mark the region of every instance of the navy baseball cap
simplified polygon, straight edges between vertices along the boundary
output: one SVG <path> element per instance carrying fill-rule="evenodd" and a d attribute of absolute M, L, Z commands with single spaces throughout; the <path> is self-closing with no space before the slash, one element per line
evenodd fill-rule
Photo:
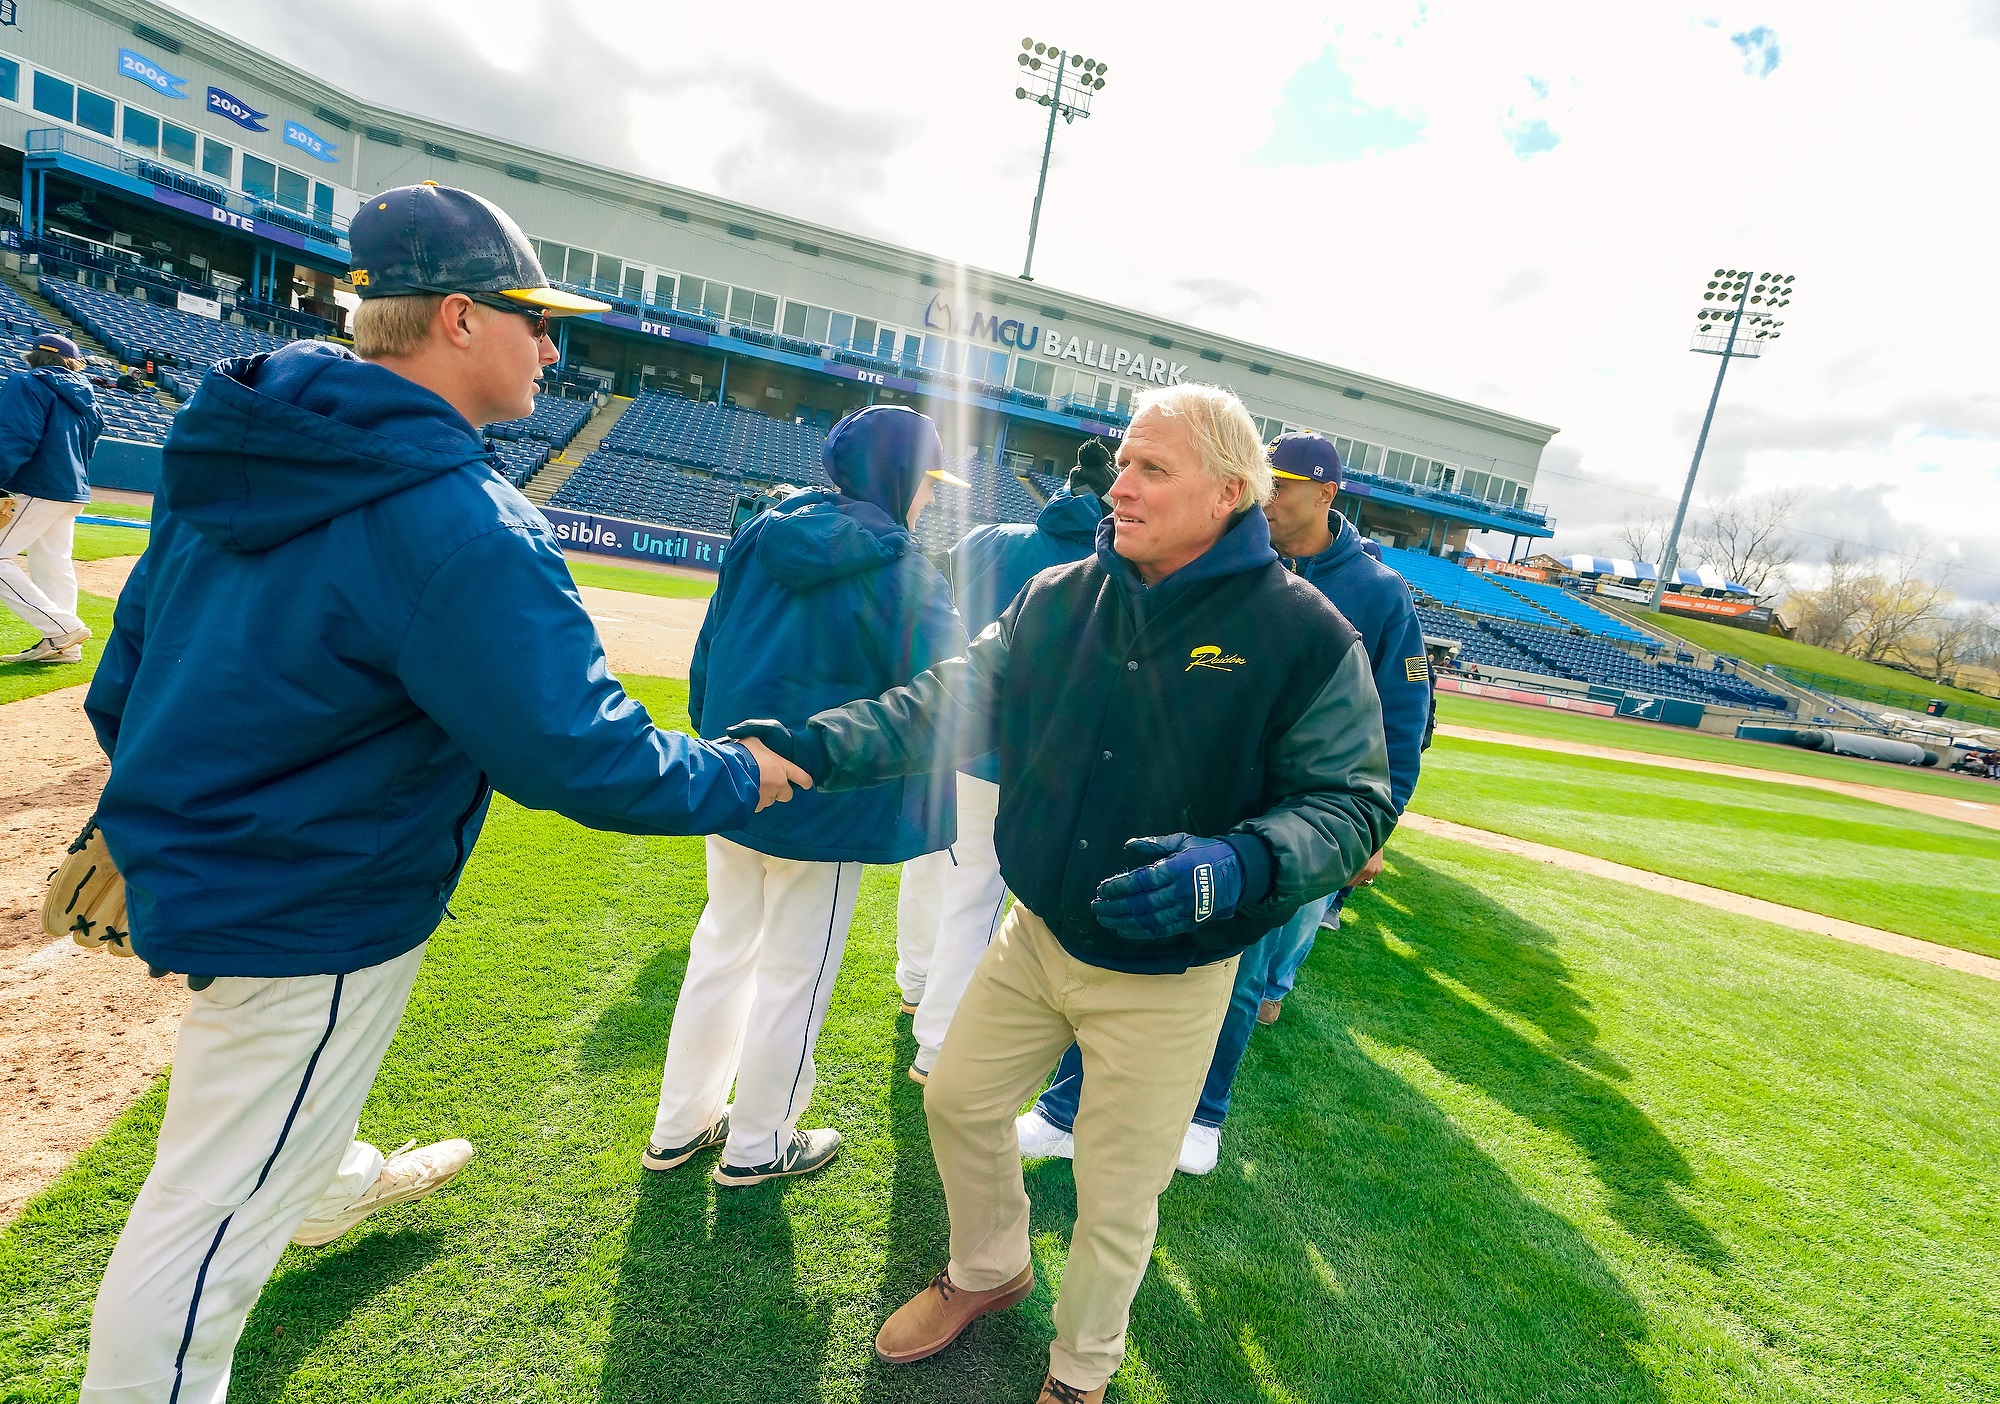
<path fill-rule="evenodd" d="M 44 332 L 37 335 L 33 344 L 33 349 L 48 350 L 70 359 L 82 359 L 83 354 L 75 342 L 66 337 L 54 332 Z"/>
<path fill-rule="evenodd" d="M 351 281 L 360 299 L 431 293 L 496 294 L 556 316 L 607 311 L 611 304 L 552 289 L 527 237 L 504 211 L 475 193 L 428 182 L 385 191 L 367 200 L 349 225 Z"/>
<path fill-rule="evenodd" d="M 1281 435 L 1269 446 L 1268 455 L 1274 476 L 1282 478 L 1340 485 L 1343 467 L 1335 444 L 1323 435 L 1312 432 L 1290 432 Z"/>

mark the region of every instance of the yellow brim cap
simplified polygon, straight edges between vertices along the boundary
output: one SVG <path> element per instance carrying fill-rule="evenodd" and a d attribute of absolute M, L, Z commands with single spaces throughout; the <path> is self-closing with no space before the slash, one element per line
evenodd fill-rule
<path fill-rule="evenodd" d="M 563 316 L 610 311 L 611 304 L 552 288 L 526 288 L 503 291 L 498 295 L 547 310 L 551 315 Z"/>
<path fill-rule="evenodd" d="M 969 489 L 971 484 L 948 471 L 943 469 L 927 470 L 927 475 L 932 478 L 957 487 Z"/>
<path fill-rule="evenodd" d="M 1273 468 L 1272 472 L 1274 477 L 1298 481 L 1317 481 L 1306 475 L 1296 474 Z"/>

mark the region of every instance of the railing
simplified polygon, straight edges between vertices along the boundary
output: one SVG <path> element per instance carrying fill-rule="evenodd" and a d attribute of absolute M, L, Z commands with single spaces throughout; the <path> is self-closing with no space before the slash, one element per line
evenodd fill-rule
<path fill-rule="evenodd" d="M 1460 506 L 1549 528 L 1554 528 L 1555 519 L 1549 516 L 1546 505 L 1529 503 L 1523 506 L 1504 505 L 1452 490 L 1415 484 L 1390 476 L 1365 470 L 1348 469 L 1342 476 L 1360 480 L 1411 496 L 1456 506 Z"/>
<path fill-rule="evenodd" d="M 1770 670 L 1800 686 L 1841 698 L 1899 708 L 1924 715 L 1932 699 L 1945 702 L 1944 717 L 1984 727 L 2000 727 L 2000 709 L 1967 704 L 1951 699 L 1934 699 L 1927 695 L 1779 664 L 1768 664 Z"/>
<path fill-rule="evenodd" d="M 323 217 L 269 200 L 234 192 L 162 163 L 121 149 L 107 142 L 59 129 L 33 129 L 26 134 L 26 150 L 29 155 L 63 155 L 157 185 L 172 188 L 251 219 L 267 221 L 331 244 L 344 245 L 346 238 L 346 222 L 330 215 Z"/>

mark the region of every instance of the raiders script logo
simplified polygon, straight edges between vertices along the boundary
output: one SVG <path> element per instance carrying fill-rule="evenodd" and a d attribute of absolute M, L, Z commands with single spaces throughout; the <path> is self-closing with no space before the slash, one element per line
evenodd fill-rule
<path fill-rule="evenodd" d="M 1184 671 L 1192 671 L 1197 668 L 1207 668 L 1228 672 L 1233 671 L 1235 666 L 1247 664 L 1247 659 L 1233 654 L 1226 654 L 1217 645 L 1203 645 L 1191 650 L 1189 663 Z"/>

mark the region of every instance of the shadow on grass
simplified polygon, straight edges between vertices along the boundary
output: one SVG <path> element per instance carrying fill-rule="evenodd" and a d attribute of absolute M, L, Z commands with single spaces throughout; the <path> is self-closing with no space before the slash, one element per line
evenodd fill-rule
<path fill-rule="evenodd" d="M 301 1266 L 277 1276 L 265 1287 L 250 1315 L 235 1352 L 230 1392 L 236 1397 L 273 1398 L 282 1396 L 286 1380 L 307 1360 L 320 1342 L 341 1328 L 367 1301 L 422 1270 L 446 1247 L 446 1236 L 433 1231 L 366 1234 L 344 1249 L 314 1251 Z"/>
<path fill-rule="evenodd" d="M 1525 1196 L 1510 1177 L 1422 1093 L 1368 1056 L 1367 1045 L 1402 1047 L 1581 1149 L 1608 1190 L 1608 1210 L 1631 1231 L 1713 1268 L 1727 1255 L 1672 1199 L 1672 1187 L 1692 1179 L 1684 1160 L 1653 1124 L 1612 1086 L 1617 1064 L 1588 1045 L 1595 1032 L 1548 934 L 1458 882 L 1403 855 L 1390 893 L 1358 897 L 1339 935 L 1325 934 L 1279 1025 L 1252 1038 L 1217 1172 L 1200 1182 L 1181 1176 L 1164 1197 L 1155 1260 L 1133 1310 L 1134 1370 L 1172 1401 L 1280 1397 L 1320 1400 L 1658 1400 L 1662 1395 L 1637 1358 L 1647 1335 L 1644 1312 L 1574 1226 Z M 1549 1042 L 1526 1038 L 1508 1019 L 1532 1023 Z"/>
<path fill-rule="evenodd" d="M 609 1404 L 655 1404 L 662 1400 L 778 1399 L 816 1401 L 829 1330 L 829 1312 L 797 1292 L 790 1224 L 784 1209 L 782 1181 L 716 1194 L 702 1169 L 692 1173 L 648 1175 L 642 1184 L 617 1281 L 598 1397 Z"/>

